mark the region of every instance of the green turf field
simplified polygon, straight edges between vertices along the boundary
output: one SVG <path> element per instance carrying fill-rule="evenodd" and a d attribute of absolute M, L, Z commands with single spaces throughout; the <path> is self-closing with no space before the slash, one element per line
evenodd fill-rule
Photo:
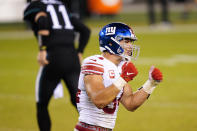
<path fill-rule="evenodd" d="M 120 107 L 116 124 L 114 131 L 197 131 L 197 41 L 197 21 L 195 19 L 190 22 L 186 23 L 176 20 L 174 25 L 168 29 L 151 29 L 144 24 L 145 22 L 140 23 L 137 22 L 145 19 L 144 17 L 140 17 L 138 21 L 133 22 L 132 20 L 120 19 L 127 24 L 132 24 L 138 38 L 139 40 L 135 43 L 141 46 L 141 50 L 140 57 L 134 62 L 139 72 L 138 76 L 130 83 L 134 91 L 147 80 L 149 67 L 152 65 L 159 67 L 162 71 L 165 79 L 162 82 L 144 105 L 134 112 L 127 112 L 121 105 Z M 31 31 L 24 30 L 23 25 L 17 32 L 17 25 L 6 28 L 0 31 L 0 131 L 37 131 L 36 113 L 35 106 L 35 81 L 38 69 L 39 69 L 36 58 L 38 49 L 37 48 L 37 43 Z M 67 90 L 65 90 L 64 98 L 51 101 L 49 108 L 52 121 L 52 131 L 72 131 L 77 121 L 78 114 L 70 102 Z M 106 19 L 96 23 L 97 19 L 90 20 L 86 21 L 92 30 L 91 38 L 83 56 L 85 57 L 95 54 L 99 54 L 98 41 L 97 34 L 101 27 L 105 24 L 112 21 L 117 21 L 121 17 L 117 17 L 112 19 Z"/>

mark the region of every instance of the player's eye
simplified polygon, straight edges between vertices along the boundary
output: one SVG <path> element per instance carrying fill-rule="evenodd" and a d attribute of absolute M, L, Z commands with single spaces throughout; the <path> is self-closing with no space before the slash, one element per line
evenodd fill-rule
<path fill-rule="evenodd" d="M 125 43 L 131 43 L 131 40 L 125 40 Z"/>

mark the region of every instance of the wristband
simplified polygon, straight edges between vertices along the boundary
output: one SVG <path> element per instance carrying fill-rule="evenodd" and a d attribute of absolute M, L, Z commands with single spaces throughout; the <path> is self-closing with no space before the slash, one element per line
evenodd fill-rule
<path fill-rule="evenodd" d="M 128 83 L 121 77 L 120 77 L 114 82 L 113 83 L 117 89 L 118 88 L 119 90 L 123 90 L 121 89 Z"/>
<path fill-rule="evenodd" d="M 48 36 L 40 35 L 38 35 L 38 39 L 39 47 L 40 50 L 46 50 L 47 49 L 47 45 L 46 44 L 48 41 Z"/>
<path fill-rule="evenodd" d="M 45 46 L 41 46 L 39 47 L 40 51 L 45 50 L 48 48 Z"/>
<path fill-rule="evenodd" d="M 144 88 L 142 88 L 146 93 L 151 94 L 153 92 L 156 87 L 154 83 L 149 80 L 147 80 L 142 87 Z"/>

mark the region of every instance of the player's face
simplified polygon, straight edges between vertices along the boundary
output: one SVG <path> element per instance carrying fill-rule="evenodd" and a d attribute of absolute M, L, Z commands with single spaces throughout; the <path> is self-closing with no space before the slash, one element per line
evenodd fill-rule
<path fill-rule="evenodd" d="M 120 41 L 120 43 L 121 47 L 124 49 L 124 55 L 128 56 L 132 56 L 132 40 L 130 39 L 124 39 Z"/>

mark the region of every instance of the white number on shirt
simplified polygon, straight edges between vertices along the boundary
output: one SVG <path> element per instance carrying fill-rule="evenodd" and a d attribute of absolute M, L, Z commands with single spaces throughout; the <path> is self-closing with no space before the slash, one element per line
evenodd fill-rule
<path fill-rule="evenodd" d="M 48 12 L 50 13 L 53 25 L 52 28 L 55 29 L 61 29 L 63 28 L 62 25 L 60 25 L 57 14 L 53 5 L 48 5 L 47 8 L 47 12 Z M 58 8 L 58 10 L 61 14 L 63 18 L 65 24 L 64 29 L 73 29 L 73 27 L 70 21 L 66 10 L 64 5 L 59 5 Z"/>

